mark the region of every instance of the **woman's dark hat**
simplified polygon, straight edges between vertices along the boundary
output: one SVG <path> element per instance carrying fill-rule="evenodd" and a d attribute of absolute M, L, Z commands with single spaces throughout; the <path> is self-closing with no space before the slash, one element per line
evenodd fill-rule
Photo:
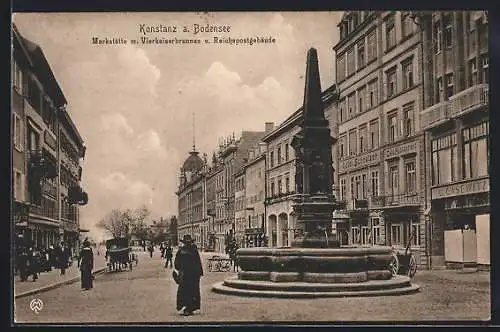
<path fill-rule="evenodd" d="M 185 234 L 187 235 L 184 235 L 182 239 L 180 241 L 184 243 L 191 243 L 193 242 L 192 238 L 189 234 Z"/>
<path fill-rule="evenodd" d="M 83 247 L 90 247 L 90 242 L 86 240 L 83 242 Z"/>

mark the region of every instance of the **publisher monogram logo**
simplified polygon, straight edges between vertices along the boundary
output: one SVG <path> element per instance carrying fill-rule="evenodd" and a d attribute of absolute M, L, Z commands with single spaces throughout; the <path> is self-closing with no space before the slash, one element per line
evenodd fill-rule
<path fill-rule="evenodd" d="M 43 306 L 43 301 L 37 298 L 38 299 L 35 299 L 31 300 L 30 305 L 30 309 L 37 314 L 42 310 L 44 305 Z"/>

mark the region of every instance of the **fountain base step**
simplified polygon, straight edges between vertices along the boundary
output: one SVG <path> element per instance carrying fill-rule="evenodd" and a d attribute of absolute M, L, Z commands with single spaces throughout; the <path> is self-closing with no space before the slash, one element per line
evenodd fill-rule
<path fill-rule="evenodd" d="M 321 283 L 299 282 L 277 282 L 257 280 L 241 280 L 236 277 L 227 278 L 222 282 L 217 283 L 213 285 L 213 291 L 217 293 L 244 296 L 292 298 L 342 297 L 378 296 L 401 295 L 419 291 L 419 286 L 410 283 L 410 278 L 405 276 L 398 276 L 388 280 L 370 280 L 365 282 L 353 283 Z"/>

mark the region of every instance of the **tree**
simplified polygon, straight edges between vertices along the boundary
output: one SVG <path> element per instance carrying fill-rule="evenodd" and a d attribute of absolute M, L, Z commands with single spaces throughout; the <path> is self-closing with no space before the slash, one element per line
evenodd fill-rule
<path fill-rule="evenodd" d="M 168 236 L 170 240 L 172 245 L 176 246 L 178 243 L 177 223 L 177 218 L 176 216 L 172 216 L 170 219 L 168 230 Z"/>
<path fill-rule="evenodd" d="M 144 204 L 138 208 L 132 211 L 128 210 L 129 217 L 131 220 L 131 224 L 132 228 L 130 233 L 135 236 L 142 241 L 148 239 L 149 235 L 149 228 L 146 223 L 146 219 L 150 216 L 150 211 Z"/>
<path fill-rule="evenodd" d="M 102 219 L 98 222 L 97 227 L 98 227 L 104 230 L 115 238 L 124 237 L 129 237 L 130 233 L 130 221 L 126 213 L 117 209 L 114 209 L 109 213 Z"/>

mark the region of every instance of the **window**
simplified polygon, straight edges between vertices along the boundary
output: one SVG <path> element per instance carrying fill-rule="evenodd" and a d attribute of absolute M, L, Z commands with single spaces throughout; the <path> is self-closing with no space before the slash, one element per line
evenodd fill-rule
<path fill-rule="evenodd" d="M 352 227 L 351 228 L 351 234 L 352 244 L 361 244 L 360 228 L 358 226 L 354 226 Z"/>
<path fill-rule="evenodd" d="M 281 146 L 280 145 L 277 149 L 277 163 L 279 166 L 282 162 L 281 150 Z"/>
<path fill-rule="evenodd" d="M 372 229 L 373 236 L 373 240 L 374 244 L 382 244 L 381 231 L 382 227 L 379 218 L 371 218 L 373 231 Z"/>
<path fill-rule="evenodd" d="M 369 63 L 377 58 L 377 38 L 376 31 L 375 29 L 368 33 L 367 40 L 367 63 Z"/>
<path fill-rule="evenodd" d="M 441 23 L 442 22 L 438 21 L 434 24 L 433 37 L 434 48 L 435 54 L 441 53 L 443 41 L 442 34 Z"/>
<path fill-rule="evenodd" d="M 371 174 L 371 184 L 372 196 L 379 196 L 379 180 L 378 171 L 372 171 Z"/>
<path fill-rule="evenodd" d="M 40 90 L 34 78 L 30 77 L 28 77 L 27 88 L 27 99 L 30 104 L 35 110 L 36 112 L 40 114 L 41 110 L 41 104 L 40 106 L 41 101 L 40 96 Z"/>
<path fill-rule="evenodd" d="M 13 195 L 15 200 L 18 201 L 23 201 L 24 199 L 24 193 L 23 178 L 23 174 L 19 171 L 15 169 L 14 168 L 13 181 L 14 179 L 13 191 Z"/>
<path fill-rule="evenodd" d="M 367 226 L 362 226 L 361 229 L 361 243 L 364 245 L 371 244 L 371 232 L 369 227 Z"/>
<path fill-rule="evenodd" d="M 282 181 L 281 176 L 278 180 L 278 189 L 277 187 L 278 194 L 281 194 L 282 192 Z"/>
<path fill-rule="evenodd" d="M 446 75 L 446 98 L 450 98 L 454 93 L 454 86 L 453 77 L 453 73 L 451 73 Z"/>
<path fill-rule="evenodd" d="M 288 176 L 285 178 L 286 192 L 287 193 L 291 192 L 290 191 L 290 179 Z"/>
<path fill-rule="evenodd" d="M 397 87 L 396 76 L 396 70 L 395 68 L 390 70 L 386 72 L 387 90 L 387 94 L 386 92 L 387 99 L 390 98 L 396 94 Z"/>
<path fill-rule="evenodd" d="M 356 111 L 356 101 L 355 94 L 353 91 L 348 97 L 348 117 L 349 119 L 353 117 L 355 115 Z"/>
<path fill-rule="evenodd" d="M 357 175 L 355 178 L 355 198 L 358 199 L 362 198 L 362 192 L 361 179 L 361 175 Z"/>
<path fill-rule="evenodd" d="M 352 48 L 347 51 L 347 76 L 349 76 L 355 72 L 355 60 L 354 51 L 354 47 L 350 47 Z"/>
<path fill-rule="evenodd" d="M 346 75 L 346 71 L 345 54 L 339 54 L 336 60 L 337 64 L 336 73 L 338 83 L 339 82 L 345 79 Z"/>
<path fill-rule="evenodd" d="M 270 153 L 270 166 L 271 168 L 274 167 L 274 153 L 272 150 Z"/>
<path fill-rule="evenodd" d="M 397 197 L 399 194 L 399 172 L 397 164 L 396 164 L 389 167 L 389 196 L 393 198 Z"/>
<path fill-rule="evenodd" d="M 340 114 L 340 119 L 339 119 L 341 123 L 347 120 L 347 114 L 346 103 L 346 99 L 344 98 L 339 102 Z"/>
<path fill-rule="evenodd" d="M 413 60 L 410 59 L 402 64 L 403 76 L 403 88 L 404 90 L 412 88 L 414 86 L 413 65 Z"/>
<path fill-rule="evenodd" d="M 386 20 L 385 24 L 386 42 L 386 51 L 390 50 L 391 49 L 396 46 L 396 32 L 394 24 L 394 16 L 392 15 Z"/>
<path fill-rule="evenodd" d="M 355 129 L 349 132 L 349 155 L 352 156 L 357 154 L 357 133 Z"/>
<path fill-rule="evenodd" d="M 350 181 L 351 182 L 350 185 L 350 189 L 351 199 L 354 200 L 357 196 L 356 192 L 355 191 L 355 184 L 354 186 L 355 181 L 355 177 L 353 176 L 351 176 Z"/>
<path fill-rule="evenodd" d="M 14 68 L 13 69 L 13 87 L 20 93 L 18 94 L 22 94 L 23 80 L 23 74 L 22 70 L 16 60 L 13 63 Z"/>
<path fill-rule="evenodd" d="M 440 77 L 437 79 L 436 90 L 436 103 L 438 103 L 442 100 L 443 96 L 443 92 L 444 90 L 443 85 L 443 81 L 442 77 Z"/>
<path fill-rule="evenodd" d="M 358 90 L 358 112 L 360 113 L 364 112 L 365 108 L 366 96 L 366 89 L 367 88 L 363 87 Z"/>
<path fill-rule="evenodd" d="M 274 182 L 271 182 L 271 196 L 275 196 L 275 186 Z"/>
<path fill-rule="evenodd" d="M 370 139 L 369 137 L 370 143 L 370 147 L 371 149 L 375 149 L 378 148 L 379 144 L 379 130 L 378 119 L 377 119 L 370 121 Z"/>
<path fill-rule="evenodd" d="M 464 143 L 463 150 L 463 160 L 464 179 L 479 177 L 488 175 L 489 163 L 488 138 L 489 130 L 489 126 L 488 122 L 483 122 L 479 124 L 463 130 L 463 139 Z"/>
<path fill-rule="evenodd" d="M 393 245 L 402 244 L 402 225 L 400 224 L 392 224 L 391 227 L 391 244 Z"/>
<path fill-rule="evenodd" d="M 450 15 L 446 15 L 444 18 L 445 22 L 445 31 L 444 40 L 445 46 L 446 48 L 450 48 L 452 47 L 453 39 L 452 24 L 452 20 Z"/>
<path fill-rule="evenodd" d="M 369 108 L 375 107 L 378 103 L 378 81 L 376 78 L 375 80 L 370 82 L 368 85 L 368 93 L 367 97 L 368 101 L 367 103 Z"/>
<path fill-rule="evenodd" d="M 469 87 L 470 87 L 478 83 L 478 73 L 476 61 L 476 58 L 475 58 L 469 61 Z"/>
<path fill-rule="evenodd" d="M 387 122 L 388 124 L 388 143 L 392 143 L 392 142 L 396 141 L 397 137 L 397 114 L 394 112 L 387 116 L 388 120 Z"/>
<path fill-rule="evenodd" d="M 345 178 L 341 178 L 340 181 L 340 200 L 345 200 L 346 198 L 346 180 Z"/>
<path fill-rule="evenodd" d="M 481 73 L 482 83 L 489 84 L 489 59 L 487 54 L 481 56 Z"/>
<path fill-rule="evenodd" d="M 13 142 L 14 146 L 18 151 L 22 152 L 23 144 L 23 128 L 21 118 L 15 113 L 13 113 Z"/>
<path fill-rule="evenodd" d="M 410 36 L 414 33 L 414 29 L 415 25 L 410 15 L 410 13 L 405 13 L 402 18 L 402 32 L 403 38 L 406 38 Z"/>
<path fill-rule="evenodd" d="M 347 136 L 348 135 L 344 134 L 340 136 L 339 141 L 339 150 L 340 158 L 344 158 L 347 154 L 346 152 L 347 142 Z"/>
<path fill-rule="evenodd" d="M 416 193 L 416 179 L 415 166 L 415 162 L 413 159 L 412 161 L 406 162 L 405 165 L 405 170 L 406 174 L 405 175 L 406 189 L 406 193 L 410 194 L 415 193 Z"/>
<path fill-rule="evenodd" d="M 412 224 L 411 227 L 411 234 L 413 235 L 411 243 L 412 246 L 420 246 L 420 240 L 421 228 L 421 224 Z"/>
<path fill-rule="evenodd" d="M 403 106 L 403 118 L 404 124 L 403 131 L 404 137 L 408 137 L 412 135 L 414 132 L 414 102 L 409 103 Z"/>
<path fill-rule="evenodd" d="M 458 180 L 458 171 L 456 166 L 458 163 L 456 134 L 454 133 L 432 140 L 431 146 L 432 150 L 432 181 L 433 185 L 444 184 Z"/>
<path fill-rule="evenodd" d="M 365 43 L 364 37 L 357 45 L 357 65 L 358 69 L 359 69 L 365 66 L 366 62 Z"/>
<path fill-rule="evenodd" d="M 367 187 L 366 178 L 366 174 L 362 174 L 362 180 L 361 184 L 362 190 L 361 189 L 362 194 L 361 197 L 362 199 L 366 199 L 368 195 L 367 194 Z"/>
<path fill-rule="evenodd" d="M 359 132 L 359 152 L 362 153 L 366 151 L 367 149 L 367 127 L 368 126 L 364 125 L 360 127 Z"/>
<path fill-rule="evenodd" d="M 285 161 L 288 161 L 289 159 L 289 144 L 287 143 L 285 143 Z"/>

